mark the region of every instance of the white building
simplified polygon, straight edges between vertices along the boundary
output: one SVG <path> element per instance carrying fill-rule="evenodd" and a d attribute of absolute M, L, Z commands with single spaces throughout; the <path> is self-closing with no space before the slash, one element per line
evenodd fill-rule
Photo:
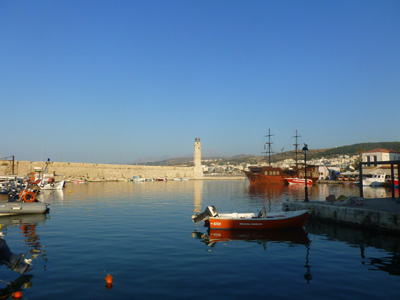
<path fill-rule="evenodd" d="M 363 153 L 362 154 L 362 162 L 372 163 L 371 164 L 371 165 L 375 165 L 377 161 L 387 161 L 400 160 L 400 152 L 392 150 L 386 149 L 382 149 L 376 148 Z"/>

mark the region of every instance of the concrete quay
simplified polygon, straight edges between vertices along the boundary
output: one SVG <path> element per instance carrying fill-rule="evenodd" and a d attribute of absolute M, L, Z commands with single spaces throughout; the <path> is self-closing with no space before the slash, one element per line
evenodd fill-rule
<path fill-rule="evenodd" d="M 349 226 L 357 228 L 379 231 L 383 231 L 393 233 L 397 235 L 400 234 L 400 202 L 398 198 L 376 198 L 372 199 L 363 199 L 355 206 L 338 202 L 315 201 L 305 202 L 290 202 L 288 201 L 283 203 L 283 210 L 287 210 L 291 211 L 296 210 L 309 210 L 311 219 Z"/>

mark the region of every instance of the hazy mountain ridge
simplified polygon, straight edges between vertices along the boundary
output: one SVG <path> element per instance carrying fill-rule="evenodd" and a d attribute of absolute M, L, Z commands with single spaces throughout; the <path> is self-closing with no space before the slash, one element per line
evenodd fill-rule
<path fill-rule="evenodd" d="M 350 156 L 358 154 L 360 151 L 365 152 L 377 148 L 393 150 L 400 152 L 400 142 L 378 142 L 374 143 L 361 143 L 326 149 L 309 149 L 308 156 L 309 159 L 316 158 L 321 158 L 323 157 L 328 158 L 340 155 L 346 155 Z M 260 162 L 264 162 L 268 160 L 268 156 L 259 156 L 248 154 L 241 154 L 229 157 L 225 156 L 202 157 L 202 161 L 207 164 L 206 159 L 211 163 L 224 164 L 228 162 L 233 164 L 246 163 L 256 164 Z M 172 158 L 159 161 L 139 163 L 142 165 L 167 166 L 180 165 L 185 165 L 189 166 L 193 165 L 193 157 L 181 157 L 179 158 Z M 271 157 L 271 162 L 276 162 L 295 157 L 295 150 L 272 154 Z M 304 156 L 300 148 L 297 155 L 301 160 Z"/>

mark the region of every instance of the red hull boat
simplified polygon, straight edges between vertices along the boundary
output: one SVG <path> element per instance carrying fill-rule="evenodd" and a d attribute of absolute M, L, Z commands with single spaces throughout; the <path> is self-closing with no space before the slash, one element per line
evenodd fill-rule
<path fill-rule="evenodd" d="M 295 168 L 282 170 L 284 169 L 277 167 L 266 166 L 262 167 L 250 167 L 248 171 L 243 171 L 248 178 L 251 184 L 287 184 L 287 178 L 296 178 L 303 179 L 305 174 L 304 173 L 304 169 L 297 169 Z M 316 166 L 307 166 L 307 177 L 314 182 L 318 181 L 319 176 L 318 167 Z"/>
<path fill-rule="evenodd" d="M 210 229 L 260 229 L 264 230 L 279 229 L 300 227 L 304 226 L 308 216 L 308 210 L 304 210 L 302 211 L 297 211 L 268 214 L 264 217 L 259 217 L 251 216 L 255 214 L 242 214 L 238 213 L 226 214 L 221 214 L 215 217 L 209 217 L 209 225 Z"/>
<path fill-rule="evenodd" d="M 204 220 L 206 225 L 211 229 L 239 229 L 264 230 L 281 229 L 303 227 L 308 217 L 308 210 L 294 211 L 270 213 L 260 212 L 257 216 L 253 213 L 218 213 L 214 206 L 209 206 L 201 215 L 196 214 L 192 216 L 193 221 L 197 222 L 203 220 Z"/>
<path fill-rule="evenodd" d="M 286 182 L 289 184 L 298 184 L 305 185 L 306 180 L 303 178 L 286 178 Z M 311 179 L 307 179 L 307 185 L 312 185 L 312 183 L 313 183 Z"/>
<path fill-rule="evenodd" d="M 399 180 L 395 179 L 394 182 L 394 184 L 395 188 L 399 188 Z M 392 184 L 392 180 L 389 180 L 390 187 Z"/>

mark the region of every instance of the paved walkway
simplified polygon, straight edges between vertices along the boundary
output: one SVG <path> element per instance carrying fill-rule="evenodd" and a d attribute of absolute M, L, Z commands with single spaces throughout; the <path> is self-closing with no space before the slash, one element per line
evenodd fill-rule
<path fill-rule="evenodd" d="M 381 211 L 387 211 L 396 213 L 400 213 L 400 199 L 398 198 L 392 199 L 394 198 L 374 198 L 370 199 L 364 199 L 363 204 L 364 205 L 359 206 L 360 208 Z"/>

